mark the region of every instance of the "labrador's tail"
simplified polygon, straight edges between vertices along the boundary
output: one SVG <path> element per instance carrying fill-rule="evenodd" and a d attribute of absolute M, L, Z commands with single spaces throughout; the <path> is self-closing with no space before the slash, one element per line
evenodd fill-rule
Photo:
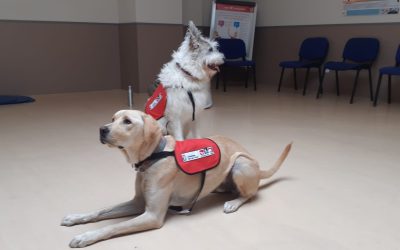
<path fill-rule="evenodd" d="M 268 170 L 260 170 L 260 179 L 265 179 L 270 177 L 275 174 L 282 164 L 288 155 L 291 149 L 292 145 L 292 142 L 285 147 L 285 148 L 278 159 L 272 167 Z"/>

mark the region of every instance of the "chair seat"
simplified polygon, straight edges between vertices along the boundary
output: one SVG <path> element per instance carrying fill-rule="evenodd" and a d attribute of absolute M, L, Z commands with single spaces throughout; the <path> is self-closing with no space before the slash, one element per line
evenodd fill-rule
<path fill-rule="evenodd" d="M 282 61 L 279 65 L 280 67 L 287 68 L 302 68 L 319 67 L 320 65 L 320 63 L 311 62 L 307 61 Z"/>
<path fill-rule="evenodd" d="M 354 103 L 353 102 L 357 87 L 360 71 L 364 69 L 368 71 L 370 99 L 373 100 L 371 72 L 371 66 L 376 59 L 379 49 L 379 40 L 375 38 L 367 37 L 355 37 L 349 39 L 346 43 L 342 55 L 343 61 L 333 61 L 327 62 L 324 66 L 323 74 L 318 89 L 316 98 L 318 99 L 323 89 L 323 81 L 325 77 L 325 73 L 329 70 L 332 70 L 336 72 L 335 76 L 336 82 L 336 93 L 338 97 L 340 95 L 339 90 L 339 74 L 336 73 L 339 71 L 348 71 L 352 70 L 357 71 L 355 76 L 350 100 L 350 104 Z"/>
<path fill-rule="evenodd" d="M 396 75 L 400 75 L 400 67 L 384 67 L 380 69 L 380 74 Z"/>
<path fill-rule="evenodd" d="M 217 38 L 216 40 L 219 45 L 219 51 L 224 54 L 224 59 L 225 57 L 224 63 L 221 68 L 223 78 L 224 92 L 226 91 L 226 72 L 225 68 L 239 68 L 246 69 L 245 87 L 248 88 L 249 70 L 250 68 L 253 75 L 254 90 L 256 91 L 257 87 L 256 86 L 256 65 L 255 61 L 245 59 L 247 53 L 246 49 L 246 45 L 243 40 L 239 39 L 225 38 Z M 218 88 L 219 82 L 219 77 L 217 77 L 216 89 Z"/>
<path fill-rule="evenodd" d="M 365 65 L 363 64 L 352 63 L 340 62 L 330 61 L 325 64 L 325 69 L 336 70 L 340 71 L 351 70 L 356 70 L 365 68 Z"/>
<path fill-rule="evenodd" d="M 223 66 L 232 67 L 253 67 L 255 66 L 255 62 L 253 61 L 246 60 L 244 61 L 225 61 L 223 65 Z"/>

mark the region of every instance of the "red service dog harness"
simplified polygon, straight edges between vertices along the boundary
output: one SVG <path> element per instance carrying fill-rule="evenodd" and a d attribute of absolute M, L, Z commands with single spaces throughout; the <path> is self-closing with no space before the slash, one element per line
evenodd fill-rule
<path fill-rule="evenodd" d="M 167 103 L 167 93 L 162 83 L 160 83 L 152 95 L 147 101 L 145 107 L 145 113 L 151 115 L 154 119 L 158 120 L 162 118 L 164 115 Z M 195 119 L 195 103 L 194 98 L 192 93 L 189 89 L 187 92 L 190 101 L 192 105 L 193 112 L 192 113 L 192 121 L 196 120 Z"/>
<path fill-rule="evenodd" d="M 215 167 L 219 164 L 220 160 L 220 151 L 218 146 L 215 142 L 210 139 L 188 139 L 190 140 L 178 141 L 177 140 L 174 153 L 177 164 L 183 172 L 190 175 L 200 173 L 211 169 Z"/>
<path fill-rule="evenodd" d="M 170 156 L 174 156 L 177 164 L 182 171 L 187 174 L 191 175 L 201 173 L 216 167 L 220 162 L 221 155 L 220 150 L 218 146 L 213 140 L 206 138 L 202 139 L 190 139 L 182 141 L 176 141 L 175 150 L 173 151 L 165 151 L 155 152 L 151 155 L 139 163 L 135 164 L 137 170 L 145 171 L 140 168 L 145 162 L 158 160 Z"/>
<path fill-rule="evenodd" d="M 191 208 L 186 213 L 190 213 L 203 188 L 205 182 L 206 172 L 207 171 L 218 166 L 220 162 L 221 156 L 220 150 L 217 144 L 211 139 L 206 138 L 204 139 L 190 139 L 182 141 L 176 141 L 175 150 L 173 151 L 165 151 L 155 152 L 151 155 L 139 163 L 135 164 L 136 170 L 145 171 L 142 167 L 143 164 L 150 161 L 150 165 L 156 161 L 165 157 L 174 156 L 177 164 L 183 172 L 190 175 L 201 174 L 201 184 L 197 194 L 192 202 Z M 181 211 L 181 208 L 171 207 L 172 209 Z M 163 137 L 164 143 L 161 150 L 165 147 L 165 140 Z"/>
<path fill-rule="evenodd" d="M 162 84 L 159 84 L 158 86 L 151 97 L 147 100 L 145 107 L 145 113 L 151 115 L 154 119 L 158 120 L 164 116 L 164 114 L 167 102 L 167 94 Z"/>

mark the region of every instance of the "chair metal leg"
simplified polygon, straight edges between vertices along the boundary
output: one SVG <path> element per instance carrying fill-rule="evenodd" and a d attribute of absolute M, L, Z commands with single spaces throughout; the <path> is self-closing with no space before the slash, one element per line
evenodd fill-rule
<path fill-rule="evenodd" d="M 370 96 L 370 100 L 373 101 L 373 88 L 372 83 L 371 70 L 372 69 L 368 68 L 369 78 L 369 84 Z"/>
<path fill-rule="evenodd" d="M 253 69 L 253 75 L 254 87 L 254 91 L 257 91 L 257 87 L 256 74 L 256 66 L 254 66 Z"/>
<path fill-rule="evenodd" d="M 219 89 L 219 83 L 220 73 L 217 73 L 216 80 L 216 89 Z"/>
<path fill-rule="evenodd" d="M 360 70 L 357 70 L 357 71 L 353 87 L 352 94 L 350 101 L 350 105 L 351 104 L 353 103 L 354 97 L 355 94 L 358 81 L 358 77 L 359 77 Z"/>
<path fill-rule="evenodd" d="M 322 77 L 321 67 L 319 67 L 318 70 L 318 78 L 320 84 L 322 80 L 323 75 Z M 322 94 L 323 92 L 322 87 L 321 85 L 320 93 Z"/>
<path fill-rule="evenodd" d="M 293 69 L 294 75 L 294 87 L 297 92 L 298 89 L 297 83 L 296 68 Z"/>
<path fill-rule="evenodd" d="M 222 76 L 223 86 L 223 91 L 226 92 L 226 70 L 225 68 L 222 72 Z"/>
<path fill-rule="evenodd" d="M 249 72 L 248 67 L 245 67 L 246 74 L 245 78 L 246 76 L 245 83 L 245 88 L 248 88 L 248 80 L 249 74 L 248 70 Z"/>
<path fill-rule="evenodd" d="M 278 91 L 279 93 L 281 88 L 282 82 L 282 81 L 285 69 L 286 68 L 282 67 L 280 78 L 278 87 Z"/>
<path fill-rule="evenodd" d="M 307 87 L 309 74 L 310 68 L 307 68 L 306 75 L 305 74 L 305 79 L 303 91 L 303 96 L 305 96 Z"/>
<path fill-rule="evenodd" d="M 321 78 L 320 76 L 319 86 L 317 91 L 317 95 L 316 98 L 318 99 L 323 92 L 323 83 L 325 75 L 325 69 L 324 67 L 322 74 Z"/>
<path fill-rule="evenodd" d="M 382 78 L 383 75 L 381 73 L 379 76 L 378 84 L 377 82 L 377 87 L 375 95 L 375 97 L 374 101 L 373 106 L 376 107 L 378 98 L 379 96 L 379 92 L 381 84 Z"/>
<path fill-rule="evenodd" d="M 389 73 L 388 78 L 388 104 L 391 104 L 391 76 Z"/>
<path fill-rule="evenodd" d="M 335 70 L 335 74 L 336 84 L 336 88 L 337 96 L 341 95 L 340 94 L 339 89 L 339 81 L 338 72 L 339 71 Z"/>

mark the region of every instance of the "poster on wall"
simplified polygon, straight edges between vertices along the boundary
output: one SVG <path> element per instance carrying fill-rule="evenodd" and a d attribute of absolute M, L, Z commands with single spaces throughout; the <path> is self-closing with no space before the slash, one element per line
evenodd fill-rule
<path fill-rule="evenodd" d="M 374 15 L 384 15 L 399 14 L 400 5 L 399 0 L 343 0 L 343 14 L 346 16 Z"/>
<path fill-rule="evenodd" d="M 212 13 L 210 32 L 210 36 L 213 38 L 238 38 L 243 40 L 246 45 L 247 59 L 251 60 L 252 56 L 254 36 L 255 31 L 256 15 L 257 8 L 256 3 L 252 2 L 229 1 L 221 0 L 213 0 Z"/>

